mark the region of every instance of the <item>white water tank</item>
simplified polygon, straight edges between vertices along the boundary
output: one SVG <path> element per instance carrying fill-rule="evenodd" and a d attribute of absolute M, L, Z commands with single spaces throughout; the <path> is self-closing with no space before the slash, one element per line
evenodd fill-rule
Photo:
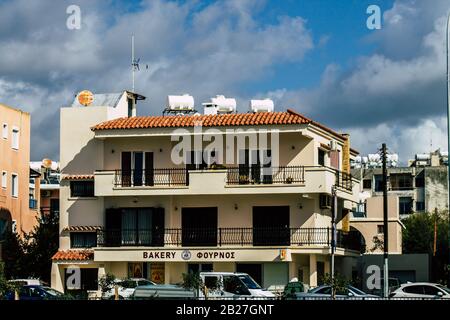
<path fill-rule="evenodd" d="M 194 110 L 194 99 L 191 95 L 187 94 L 183 94 L 185 95 L 168 95 L 167 100 L 167 104 L 166 108 L 169 110 L 174 111 L 187 111 Z"/>
<path fill-rule="evenodd" d="M 204 109 L 204 114 L 230 113 L 235 112 L 236 110 L 236 105 L 237 107 L 236 100 L 233 98 L 227 98 L 223 95 L 216 95 L 216 97 L 211 98 L 210 102 L 203 103 Z"/>
<path fill-rule="evenodd" d="M 430 158 L 430 154 L 416 154 L 416 160 L 419 161 L 425 161 L 430 160 L 431 156 Z"/>
<path fill-rule="evenodd" d="M 270 99 L 265 99 L 261 100 L 250 100 L 250 105 L 249 103 L 250 111 L 253 112 L 273 112 L 274 110 L 274 102 Z"/>

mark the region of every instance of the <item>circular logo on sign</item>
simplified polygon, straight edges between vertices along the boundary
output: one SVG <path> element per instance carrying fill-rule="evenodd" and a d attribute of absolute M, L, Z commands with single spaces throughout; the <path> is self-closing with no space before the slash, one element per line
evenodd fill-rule
<path fill-rule="evenodd" d="M 185 260 L 189 260 L 191 257 L 191 252 L 188 250 L 184 250 L 181 254 L 182 259 Z"/>

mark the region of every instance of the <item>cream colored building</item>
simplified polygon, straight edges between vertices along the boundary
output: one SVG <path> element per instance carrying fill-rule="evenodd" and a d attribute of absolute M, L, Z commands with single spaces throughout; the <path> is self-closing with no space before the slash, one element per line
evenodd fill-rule
<path fill-rule="evenodd" d="M 360 212 L 357 211 L 352 213 L 350 220 L 350 225 L 361 233 L 366 245 L 366 253 L 370 253 L 379 254 L 384 252 L 384 234 L 383 201 L 383 196 L 378 196 L 376 197 L 371 197 L 366 199 L 365 206 L 365 210 Z M 399 197 L 396 195 L 389 195 L 388 199 L 388 249 L 390 254 L 402 254 L 402 233 L 404 226 L 401 222 L 398 207 L 399 209 Z"/>
<path fill-rule="evenodd" d="M 349 229 L 349 212 L 358 200 L 359 183 L 349 175 L 349 159 L 357 154 L 350 146 L 349 137 L 338 133 L 293 111 L 258 113 L 203 115 L 136 116 L 136 100 L 145 98 L 127 91 L 120 94 L 95 95 L 91 105 L 83 107 L 75 100 L 73 105 L 61 109 L 60 156 L 61 179 L 60 198 L 60 251 L 53 257 L 52 274 L 52 287 L 64 291 L 67 268 L 81 267 L 82 290 L 96 290 L 94 280 L 109 272 L 119 277 L 145 277 L 159 283 L 178 283 L 188 270 L 240 271 L 250 273 L 262 286 L 285 285 L 293 276 L 315 287 L 320 278 L 330 270 L 331 216 L 331 193 L 335 185 L 338 199 L 338 228 Z M 350 277 L 356 268 L 354 257 L 359 256 L 359 240 L 355 233 L 339 230 L 337 234 L 336 266 L 338 272 Z M 212 134 L 232 141 L 249 134 L 249 130 L 266 131 L 267 142 L 259 135 L 256 148 L 248 138 L 245 143 L 216 147 L 205 155 L 213 159 L 212 164 L 189 161 L 210 144 L 205 137 Z M 175 134 L 192 142 L 190 148 L 180 148 L 180 142 L 170 140 Z M 175 163 L 174 154 L 182 155 L 183 163 Z"/>

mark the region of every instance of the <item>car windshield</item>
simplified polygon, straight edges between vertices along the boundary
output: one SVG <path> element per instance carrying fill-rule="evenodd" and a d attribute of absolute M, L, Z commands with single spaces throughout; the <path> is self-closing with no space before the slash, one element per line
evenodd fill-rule
<path fill-rule="evenodd" d="M 245 284 L 248 289 L 261 289 L 261 287 L 257 284 L 255 280 L 254 280 L 248 275 L 239 275 L 238 278 Z"/>
<path fill-rule="evenodd" d="M 47 293 L 53 296 L 60 296 L 64 294 L 60 292 L 53 289 L 49 287 L 42 287 L 43 290 Z"/>
<path fill-rule="evenodd" d="M 352 286 L 349 286 L 349 290 L 355 294 L 358 295 L 366 295 L 366 293 Z"/>
<path fill-rule="evenodd" d="M 450 294 L 450 289 L 444 286 L 440 285 L 436 285 L 438 288 L 446 292 L 446 294 Z"/>

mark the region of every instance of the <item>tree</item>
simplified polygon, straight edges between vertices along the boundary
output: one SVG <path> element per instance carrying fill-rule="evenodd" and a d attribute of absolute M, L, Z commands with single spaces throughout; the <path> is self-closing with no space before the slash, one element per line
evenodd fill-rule
<path fill-rule="evenodd" d="M 24 278 L 28 277 L 28 272 L 27 267 L 30 265 L 27 265 L 25 260 L 24 243 L 17 233 L 12 232 L 12 230 L 8 230 L 5 234 L 4 240 L 2 244 L 2 254 L 4 265 L 4 277 L 7 279 Z"/>
<path fill-rule="evenodd" d="M 183 273 L 182 276 L 183 280 L 182 285 L 182 287 L 188 290 L 193 290 L 197 297 L 199 297 L 200 290 L 204 290 L 204 284 L 200 275 L 198 272 L 189 272 L 187 273 Z"/>
<path fill-rule="evenodd" d="M 52 213 L 43 214 L 38 218 L 38 222 L 32 231 L 24 236 L 25 241 L 24 242 L 25 262 L 29 262 L 25 265 L 33 265 L 33 268 L 27 270 L 30 277 L 38 278 L 48 283 L 50 283 L 52 256 L 57 252 L 59 243 L 59 215 Z"/>
<path fill-rule="evenodd" d="M 110 273 L 107 273 L 106 275 L 99 279 L 98 283 L 101 290 L 103 294 L 109 291 L 115 287 L 116 281 L 115 282 L 116 278 L 115 275 Z"/>
<path fill-rule="evenodd" d="M 332 278 L 331 274 L 326 273 L 321 279 L 318 280 L 321 282 L 325 285 L 330 285 L 332 288 L 332 295 L 334 298 L 337 294 L 342 295 L 346 295 L 348 292 L 348 285 L 350 285 L 350 281 L 348 280 L 343 276 L 336 272 L 334 278 Z"/>
<path fill-rule="evenodd" d="M 447 269 L 449 249 L 448 242 L 448 212 L 436 212 L 432 214 L 426 213 L 416 213 L 407 218 L 402 221 L 405 226 L 403 233 L 403 253 L 427 253 L 431 258 L 431 280 L 435 282 L 446 283 L 447 279 Z M 436 246 L 436 251 L 434 256 L 434 242 L 435 224 L 437 229 Z"/>

